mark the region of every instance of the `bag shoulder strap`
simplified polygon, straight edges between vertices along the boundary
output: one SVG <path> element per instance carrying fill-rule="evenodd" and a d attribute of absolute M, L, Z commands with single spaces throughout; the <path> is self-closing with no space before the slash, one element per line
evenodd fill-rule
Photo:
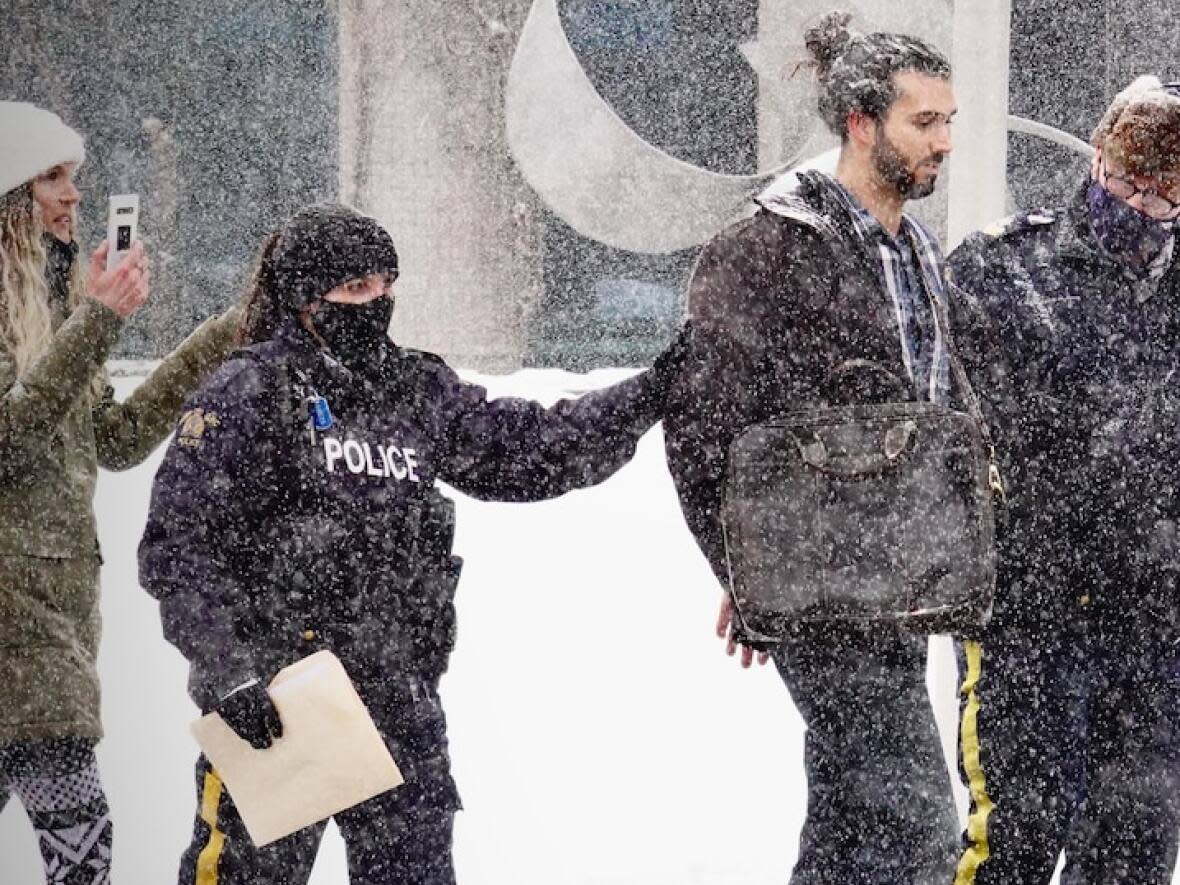
<path fill-rule="evenodd" d="M 986 443 L 992 445 L 990 430 L 983 416 L 981 402 L 970 381 L 951 335 L 948 311 L 948 306 L 940 299 L 931 297 L 932 312 L 939 331 L 943 339 L 950 364 L 956 382 L 962 393 L 963 399 L 968 412 L 979 425 Z"/>
<path fill-rule="evenodd" d="M 973 387 L 951 336 L 948 310 L 948 306 L 939 299 L 931 298 L 933 314 L 936 322 L 941 328 L 941 332 L 953 373 L 962 393 L 963 398 L 968 411 L 976 423 L 988 453 L 988 484 L 995 498 L 1002 503 L 1006 502 L 1006 492 L 997 462 L 996 450 L 990 428 L 984 417 L 980 400 Z"/>

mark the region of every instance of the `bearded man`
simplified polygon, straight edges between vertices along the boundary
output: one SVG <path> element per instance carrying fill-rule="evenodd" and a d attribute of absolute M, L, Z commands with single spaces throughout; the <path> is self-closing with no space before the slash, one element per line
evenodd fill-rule
<path fill-rule="evenodd" d="M 723 586 L 729 588 L 721 514 L 730 443 L 745 429 L 785 411 L 908 399 L 954 403 L 946 341 L 934 318 L 950 297 L 942 253 L 930 232 L 903 211 L 906 201 L 929 196 L 951 147 L 950 124 L 956 109 L 947 57 L 927 43 L 903 34 L 850 32 L 848 14 L 833 13 L 805 35 L 819 81 L 819 114 L 842 142 L 835 176 L 811 171 L 776 182 L 757 199 L 757 212 L 725 230 L 704 248 L 692 279 L 688 300 L 694 328 L 690 353 L 672 390 L 665 417 L 668 459 L 688 524 Z M 749 664 L 755 654 L 773 659 L 806 726 L 807 808 L 792 885 L 946 885 L 953 876 L 958 827 L 951 786 L 926 685 L 927 638 L 883 623 L 807 622 L 795 623 L 780 642 L 758 645 L 741 628 L 726 590 L 717 627 Z"/>

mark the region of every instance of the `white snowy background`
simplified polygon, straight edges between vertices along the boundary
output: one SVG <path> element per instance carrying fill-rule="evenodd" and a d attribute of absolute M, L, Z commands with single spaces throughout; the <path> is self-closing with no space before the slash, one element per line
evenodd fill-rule
<path fill-rule="evenodd" d="M 455 853 L 459 881 L 464 885 L 761 885 L 787 882 L 806 805 L 802 725 L 772 664 L 744 672 L 712 633 L 720 591 L 681 518 L 658 427 L 644 437 L 635 459 L 607 483 L 548 502 L 524 505 L 486 504 L 458 496 L 457 550 L 467 561 L 458 594 L 459 642 L 443 686 L 455 772 L 466 807 L 456 820 Z M 97 505 L 104 556 L 104 637 L 100 661 L 106 734 L 98 752 L 115 824 L 115 885 L 161 885 L 175 881 L 177 861 L 189 839 L 195 807 L 193 764 L 198 754 L 187 727 L 197 713 L 185 694 L 186 664 L 161 635 L 155 604 L 137 585 L 135 554 L 161 449 L 145 464 L 124 474 L 101 474 Z M 524 395 L 547 401 L 624 377 L 629 372 L 609 369 L 582 376 L 556 370 L 528 370 L 505 376 L 471 376 L 497 395 Z M 34 838 L 17 801 L 0 813 L 0 884 L 34 885 L 42 880 Z M 946 745 L 953 753 L 956 679 L 948 640 L 935 641 L 929 677 Z M 344 843 L 330 826 L 310 882 L 314 885 L 345 885 Z M 135 387 L 135 378 L 118 381 L 122 396 Z"/>

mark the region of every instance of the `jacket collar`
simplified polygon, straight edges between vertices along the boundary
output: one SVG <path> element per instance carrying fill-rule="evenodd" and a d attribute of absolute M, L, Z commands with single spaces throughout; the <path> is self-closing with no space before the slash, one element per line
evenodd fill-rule
<path fill-rule="evenodd" d="M 356 374 L 321 348 L 300 324 L 295 316 L 290 315 L 281 323 L 274 336 L 274 340 L 282 349 L 292 367 L 304 375 L 315 379 L 316 383 L 332 389 L 337 393 L 353 391 L 357 383 Z"/>
<path fill-rule="evenodd" d="M 827 239 L 843 244 L 843 254 L 837 255 L 837 259 L 858 266 L 873 279 L 878 280 L 881 297 L 888 298 L 880 262 L 873 255 L 874 247 L 858 234 L 857 223 L 850 213 L 848 205 L 833 189 L 840 186 L 829 175 L 813 170 L 784 175 L 755 198 L 755 203 L 765 211 L 806 225 L 816 230 Z"/>
<path fill-rule="evenodd" d="M 874 244 L 877 239 L 888 235 L 874 216 L 858 204 L 854 196 L 836 178 L 812 171 L 799 176 L 805 197 L 823 207 L 823 211 L 830 216 L 841 230 L 852 233 L 865 244 Z"/>
<path fill-rule="evenodd" d="M 870 213 L 859 206 L 854 197 L 833 177 L 817 171 L 799 173 L 798 198 L 828 219 L 829 228 L 838 231 L 837 235 L 846 245 L 854 261 L 877 282 L 881 298 L 887 301 L 891 298 L 879 252 L 880 247 L 895 240 Z M 944 299 L 942 272 L 943 259 L 934 237 L 911 216 L 903 214 L 900 236 L 910 235 L 915 256 L 919 260 L 927 287 L 936 298 Z"/>
<path fill-rule="evenodd" d="M 407 356 L 405 351 L 390 342 L 381 365 L 373 367 L 372 371 L 360 371 L 350 368 L 332 356 L 330 352 L 318 345 L 292 314 L 280 325 L 273 338 L 283 350 L 293 368 L 325 389 L 319 392 L 331 391 L 338 397 L 342 396 L 346 398 L 380 396 L 384 398 L 398 395 L 406 386 L 408 374 L 406 370 Z"/>

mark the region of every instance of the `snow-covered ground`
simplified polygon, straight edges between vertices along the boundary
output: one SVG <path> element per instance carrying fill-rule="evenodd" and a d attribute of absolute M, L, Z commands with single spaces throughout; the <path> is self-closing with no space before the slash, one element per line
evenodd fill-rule
<path fill-rule="evenodd" d="M 743 672 L 712 632 L 720 592 L 681 519 L 657 427 L 643 439 L 635 460 L 605 484 L 549 502 L 525 505 L 486 504 L 459 497 L 457 548 L 467 561 L 459 592 L 460 641 L 444 686 L 456 778 L 467 807 L 458 817 L 455 852 L 462 885 L 757 885 L 787 882 L 805 806 L 801 722 L 772 666 Z M 104 553 L 104 639 L 100 662 L 107 736 L 98 750 L 116 824 L 115 884 L 158 885 L 175 881 L 176 860 L 190 837 L 195 801 L 192 767 L 197 751 L 186 729 L 196 714 L 185 693 L 186 664 L 161 636 L 154 602 L 136 585 L 135 550 L 145 519 L 150 484 L 161 453 L 127 474 L 101 476 L 97 503 Z M 496 395 L 515 393 L 548 401 L 624 376 L 624 371 L 599 371 L 585 377 L 547 369 L 479 379 Z M 17 885 L 41 882 L 35 843 L 18 803 L 0 813 L 0 884 Z M 955 680 L 948 642 L 937 640 L 930 675 L 948 748 L 955 728 Z M 346 883 L 343 843 L 330 827 L 311 880 L 314 885 Z M 135 379 L 123 379 L 122 394 L 134 387 Z"/>

